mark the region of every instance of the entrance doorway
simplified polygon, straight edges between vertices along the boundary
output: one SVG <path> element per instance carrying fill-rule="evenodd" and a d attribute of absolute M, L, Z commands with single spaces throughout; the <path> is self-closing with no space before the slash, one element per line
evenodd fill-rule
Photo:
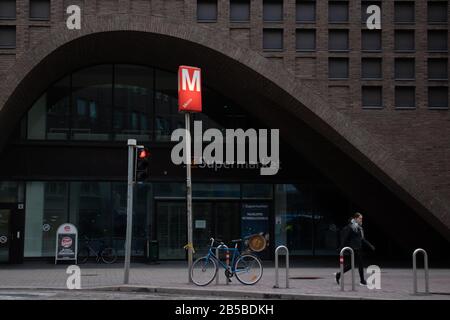
<path fill-rule="evenodd" d="M 24 236 L 24 212 L 23 205 L 11 204 L 0 204 L 0 263 L 4 263 L 19 264 L 23 262 Z"/>

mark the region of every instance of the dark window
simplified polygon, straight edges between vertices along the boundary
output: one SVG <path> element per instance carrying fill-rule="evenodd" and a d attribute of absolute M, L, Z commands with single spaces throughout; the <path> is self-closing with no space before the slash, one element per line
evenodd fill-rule
<path fill-rule="evenodd" d="M 378 86 L 365 86 L 363 87 L 362 88 L 362 106 L 364 107 L 373 108 L 377 108 L 382 107 L 382 87 Z"/>
<path fill-rule="evenodd" d="M 50 0 L 30 0 L 30 19 L 45 20 L 49 20 L 50 18 Z"/>
<path fill-rule="evenodd" d="M 415 41 L 414 37 L 415 35 L 414 30 L 396 30 L 395 33 L 395 50 L 398 51 L 414 51 L 415 49 Z"/>
<path fill-rule="evenodd" d="M 401 1 L 401 2 L 397 1 L 396 3 L 395 1 L 395 7 L 394 22 L 397 23 L 414 23 L 415 19 L 415 9 L 414 2 L 405 2 Z"/>
<path fill-rule="evenodd" d="M 429 108 L 448 108 L 448 87 L 429 87 L 428 90 L 428 100 Z"/>
<path fill-rule="evenodd" d="M 349 50 L 348 35 L 348 30 L 329 30 L 329 50 L 332 51 L 344 51 Z"/>
<path fill-rule="evenodd" d="M 382 59 L 380 58 L 363 58 L 362 61 L 362 70 L 361 77 L 364 79 L 381 79 L 382 77 Z"/>
<path fill-rule="evenodd" d="M 415 108 L 415 87 L 397 86 L 395 89 L 395 107 L 398 108 Z"/>
<path fill-rule="evenodd" d="M 316 34 L 314 29 L 300 29 L 296 31 L 296 49 L 300 51 L 311 51 L 315 50 L 315 34 Z"/>
<path fill-rule="evenodd" d="M 448 60 L 444 58 L 442 59 L 428 59 L 428 79 L 433 80 L 447 80 L 448 78 Z"/>
<path fill-rule="evenodd" d="M 263 17 L 264 21 L 282 21 L 283 19 L 283 0 L 264 0 L 263 3 Z"/>
<path fill-rule="evenodd" d="M 217 19 L 217 0 L 198 0 L 197 3 L 197 20 L 200 21 L 216 21 Z"/>
<path fill-rule="evenodd" d="M 0 19 L 15 19 L 16 17 L 16 1 L 14 0 L 1 0 L 0 3 Z"/>
<path fill-rule="evenodd" d="M 431 51 L 447 51 L 448 47 L 447 40 L 448 42 L 447 35 L 447 31 L 445 30 L 429 30 L 428 33 L 428 50 Z"/>
<path fill-rule="evenodd" d="M 348 2 L 340 1 L 330 1 L 329 3 L 329 7 L 328 14 L 329 22 L 348 22 Z"/>
<path fill-rule="evenodd" d="M 283 30 L 281 29 L 264 29 L 263 32 L 263 49 L 268 50 L 282 50 L 283 48 Z"/>
<path fill-rule="evenodd" d="M 398 58 L 396 59 L 395 60 L 395 79 L 414 79 L 415 77 L 415 60 L 412 58 Z"/>
<path fill-rule="evenodd" d="M 428 23 L 446 23 L 448 18 L 447 17 L 448 12 L 447 5 L 448 7 L 447 1 L 432 1 L 428 2 Z"/>
<path fill-rule="evenodd" d="M 329 79 L 347 79 L 348 75 L 349 63 L 347 58 L 329 58 Z"/>
<path fill-rule="evenodd" d="M 373 14 L 372 12 L 368 14 L 367 12 L 367 8 L 372 5 L 377 5 L 380 9 L 381 10 L 380 14 L 382 15 L 382 11 L 381 9 L 382 7 L 381 2 L 373 1 L 365 1 L 361 3 L 361 20 L 362 24 L 366 24 L 368 17 L 372 15 Z"/>
<path fill-rule="evenodd" d="M 16 44 L 16 30 L 14 26 L 0 26 L 0 48 L 15 48 Z"/>
<path fill-rule="evenodd" d="M 111 123 L 112 98 L 113 94 L 113 65 L 101 65 L 81 70 L 73 74 L 72 79 L 72 139 L 77 140 L 96 140 L 101 141 L 110 139 Z"/>
<path fill-rule="evenodd" d="M 362 30 L 362 42 L 361 46 L 363 51 L 381 51 L 381 46 L 382 48 L 381 41 L 381 32 L 378 30 Z"/>
<path fill-rule="evenodd" d="M 299 22 L 314 22 L 316 18 L 315 15 L 316 7 L 316 3 L 313 1 L 303 1 L 301 0 L 296 2 L 296 21 Z"/>
<path fill-rule="evenodd" d="M 233 21 L 249 21 L 250 19 L 250 0 L 230 0 L 230 20 Z"/>

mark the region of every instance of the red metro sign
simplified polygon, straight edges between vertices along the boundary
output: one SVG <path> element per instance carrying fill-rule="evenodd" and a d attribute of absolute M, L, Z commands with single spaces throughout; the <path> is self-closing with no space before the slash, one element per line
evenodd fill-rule
<path fill-rule="evenodd" d="M 194 67 L 184 66 L 180 66 L 178 74 L 178 85 L 179 107 L 179 112 L 202 112 L 201 80 L 201 69 Z"/>

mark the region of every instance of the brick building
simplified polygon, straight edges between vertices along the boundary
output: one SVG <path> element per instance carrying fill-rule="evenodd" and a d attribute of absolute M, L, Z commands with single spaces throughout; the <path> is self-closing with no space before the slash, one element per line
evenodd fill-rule
<path fill-rule="evenodd" d="M 335 0 L 72 0 L 0 0 L 0 213 L 0 235 L 6 236 L 0 261 L 19 262 L 26 258 L 51 256 L 54 245 L 54 232 L 58 224 L 69 221 L 78 225 L 82 234 L 112 242 L 120 251 L 123 234 L 123 207 L 126 160 L 124 140 L 135 136 L 153 150 L 151 182 L 139 188 L 138 225 L 135 234 L 136 255 L 145 255 L 145 240 L 159 240 L 162 258 L 179 259 L 184 257 L 185 235 L 183 169 L 170 164 L 170 132 L 183 124 L 176 112 L 176 70 L 180 64 L 201 66 L 206 94 L 205 114 L 198 117 L 211 127 L 280 128 L 282 170 L 275 177 L 262 177 L 249 170 L 194 170 L 194 216 L 198 211 L 195 239 L 200 243 L 212 233 L 228 238 L 239 237 L 243 232 L 242 218 L 253 204 L 268 220 L 264 230 L 270 235 L 272 245 L 287 243 L 296 255 L 334 254 L 338 243 L 338 231 L 352 212 L 359 210 L 366 215 L 368 231 L 384 255 L 393 256 L 401 252 L 408 256 L 413 248 L 424 247 L 437 254 L 448 252 L 450 237 L 450 125 L 448 75 L 449 1 L 435 0 L 355 1 Z M 381 30 L 367 29 L 367 10 L 370 5 L 381 7 Z M 81 8 L 81 30 L 69 30 L 66 24 L 70 4 Z M 223 227 L 221 220 L 231 220 Z"/>

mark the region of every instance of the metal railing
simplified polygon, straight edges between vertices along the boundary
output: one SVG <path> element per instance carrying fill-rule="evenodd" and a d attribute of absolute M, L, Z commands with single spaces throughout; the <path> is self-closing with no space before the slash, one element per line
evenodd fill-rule
<path fill-rule="evenodd" d="M 286 288 L 289 288 L 289 251 L 287 247 L 282 245 L 276 248 L 275 253 L 275 283 L 274 288 L 279 288 L 279 265 L 278 261 L 279 251 L 283 249 L 285 250 L 286 260 Z"/>
<path fill-rule="evenodd" d="M 424 258 L 424 262 L 425 282 L 425 293 L 429 295 L 429 278 L 428 261 L 428 257 L 427 253 L 424 249 L 418 248 L 413 253 L 413 286 L 414 294 L 418 294 L 417 277 L 417 270 L 416 257 L 419 252 L 423 253 Z"/>
<path fill-rule="evenodd" d="M 216 249 L 215 254 L 218 259 L 220 259 L 219 254 L 219 250 L 222 248 L 228 249 L 228 246 L 224 244 L 220 244 Z M 216 285 L 219 285 L 219 283 L 220 269 L 219 269 L 216 276 Z M 229 278 L 225 277 L 226 284 L 228 285 L 229 283 L 228 279 Z"/>
<path fill-rule="evenodd" d="M 341 250 L 340 255 L 340 274 L 341 276 L 340 281 L 341 291 L 344 291 L 344 277 L 345 279 L 344 270 L 344 255 L 345 251 L 350 251 L 351 255 L 351 262 L 352 282 L 352 291 L 355 291 L 355 281 L 354 262 L 354 252 L 352 248 L 348 247 L 345 247 Z"/>

